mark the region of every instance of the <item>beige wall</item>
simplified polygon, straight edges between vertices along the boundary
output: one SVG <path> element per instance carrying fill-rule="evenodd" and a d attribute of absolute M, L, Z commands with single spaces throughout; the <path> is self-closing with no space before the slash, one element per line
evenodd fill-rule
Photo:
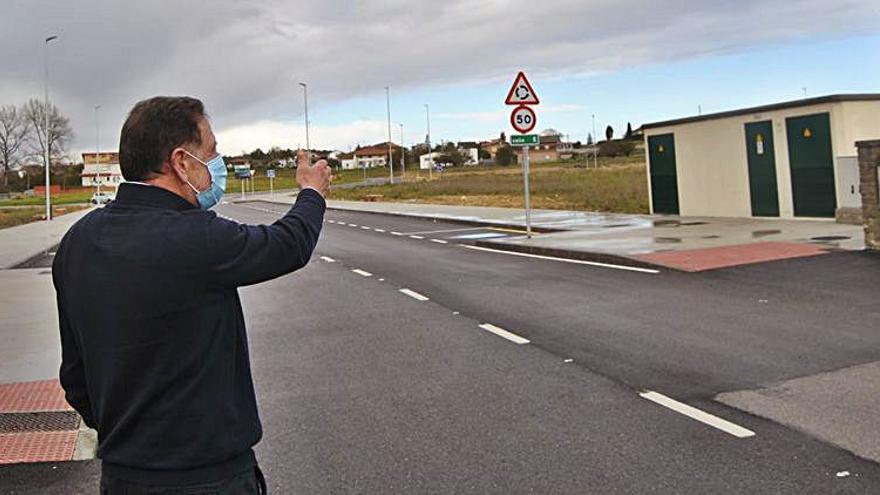
<path fill-rule="evenodd" d="M 786 118 L 828 112 L 830 116 L 832 136 L 832 152 L 837 164 L 837 157 L 855 155 L 855 140 L 880 138 L 880 101 L 822 103 L 821 104 L 703 121 L 645 130 L 645 143 L 649 136 L 674 133 L 679 195 L 680 215 L 688 216 L 750 217 L 751 213 L 748 170 L 745 137 L 745 123 L 772 120 L 780 213 L 783 218 L 793 218 L 793 203 L 785 122 Z M 648 179 L 650 182 L 650 157 L 647 153 Z M 840 174 L 835 173 L 836 182 Z"/>

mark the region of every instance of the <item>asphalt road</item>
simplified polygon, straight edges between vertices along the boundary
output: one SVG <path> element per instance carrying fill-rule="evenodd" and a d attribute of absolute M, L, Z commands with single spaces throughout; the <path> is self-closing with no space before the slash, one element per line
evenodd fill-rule
<path fill-rule="evenodd" d="M 880 257 L 849 252 L 698 274 L 654 273 L 523 257 L 463 247 L 488 236 L 519 235 L 515 232 L 388 216 L 331 211 L 313 260 L 305 270 L 242 291 L 265 435 L 256 452 L 275 493 L 880 493 L 879 466 L 802 432 L 733 409 L 712 400 L 717 393 L 752 388 L 880 359 L 875 283 Z M 83 493 L 95 486 L 99 469 L 94 461 L 85 463 L 0 467 L 0 493 Z M 269 223 L 285 210 L 283 206 L 257 203 L 222 206 L 218 212 L 245 223 Z M 641 397 L 650 390 L 730 422 L 705 424 Z M 508 330 L 507 339 L 483 328 Z M 755 433 L 741 439 L 727 431 Z"/>

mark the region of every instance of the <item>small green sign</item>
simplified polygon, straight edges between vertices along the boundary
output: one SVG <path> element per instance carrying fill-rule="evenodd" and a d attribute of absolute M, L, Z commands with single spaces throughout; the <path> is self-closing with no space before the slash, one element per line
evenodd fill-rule
<path fill-rule="evenodd" d="M 522 146 L 535 145 L 539 144 L 539 136 L 536 134 L 527 134 L 525 135 L 511 135 L 511 145 L 516 146 Z"/>

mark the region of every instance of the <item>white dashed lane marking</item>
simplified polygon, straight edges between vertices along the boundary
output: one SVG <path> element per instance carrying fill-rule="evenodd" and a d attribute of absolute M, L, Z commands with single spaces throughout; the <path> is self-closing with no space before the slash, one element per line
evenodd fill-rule
<path fill-rule="evenodd" d="M 419 240 L 424 239 L 424 237 L 415 235 L 410 235 L 409 237 L 413 239 L 415 239 Z"/>
<path fill-rule="evenodd" d="M 410 297 L 419 301 L 428 301 L 429 299 L 428 297 L 406 288 L 405 288 L 398 290 L 402 293 Z"/>
<path fill-rule="evenodd" d="M 517 344 L 521 345 L 530 343 L 530 341 L 520 336 L 501 328 L 494 325 L 487 323 L 479 325 L 480 328 Z"/>
<path fill-rule="evenodd" d="M 352 272 L 365 277 L 371 277 L 372 275 L 371 273 L 360 269 L 351 269 Z"/>
<path fill-rule="evenodd" d="M 639 394 L 641 397 L 651 401 L 693 419 L 718 429 L 739 438 L 746 438 L 755 436 L 754 432 L 716 416 L 670 398 L 662 394 L 652 391 L 646 391 Z"/>
<path fill-rule="evenodd" d="M 330 263 L 334 263 L 335 261 L 335 259 L 325 256 L 321 256 L 320 259 L 326 262 Z"/>
<path fill-rule="evenodd" d="M 448 241 L 439 239 L 430 239 L 430 241 L 435 243 L 442 244 L 448 244 Z"/>

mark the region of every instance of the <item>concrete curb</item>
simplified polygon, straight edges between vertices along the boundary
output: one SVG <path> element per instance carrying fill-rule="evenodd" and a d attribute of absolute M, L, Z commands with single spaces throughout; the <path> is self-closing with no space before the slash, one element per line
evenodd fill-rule
<path fill-rule="evenodd" d="M 76 444 L 73 456 L 71 460 L 76 461 L 90 460 L 96 458 L 97 443 L 98 443 L 96 430 L 89 428 L 80 419 L 80 426 L 77 437 Z"/>
<path fill-rule="evenodd" d="M 488 240 L 476 241 L 476 246 L 506 251 L 577 260 L 619 265 L 642 268 L 677 271 L 683 273 L 692 273 L 687 271 L 681 270 L 665 265 L 653 263 L 631 257 L 604 253 L 573 250 L 521 245 Z"/>
<path fill-rule="evenodd" d="M 472 226 L 480 226 L 524 230 L 525 226 L 520 224 L 510 223 L 460 219 L 449 217 L 433 215 L 426 215 L 398 212 L 384 212 L 364 210 L 328 205 L 326 209 L 337 211 L 350 211 L 360 213 L 377 215 L 394 216 L 446 222 Z M 241 204 L 259 202 L 277 204 L 287 206 L 292 206 L 292 203 L 287 203 L 265 199 L 246 199 L 232 202 L 235 204 Z M 550 228 L 546 227 L 534 226 L 532 228 L 533 232 L 542 233 L 555 233 L 568 231 L 564 229 Z"/>

